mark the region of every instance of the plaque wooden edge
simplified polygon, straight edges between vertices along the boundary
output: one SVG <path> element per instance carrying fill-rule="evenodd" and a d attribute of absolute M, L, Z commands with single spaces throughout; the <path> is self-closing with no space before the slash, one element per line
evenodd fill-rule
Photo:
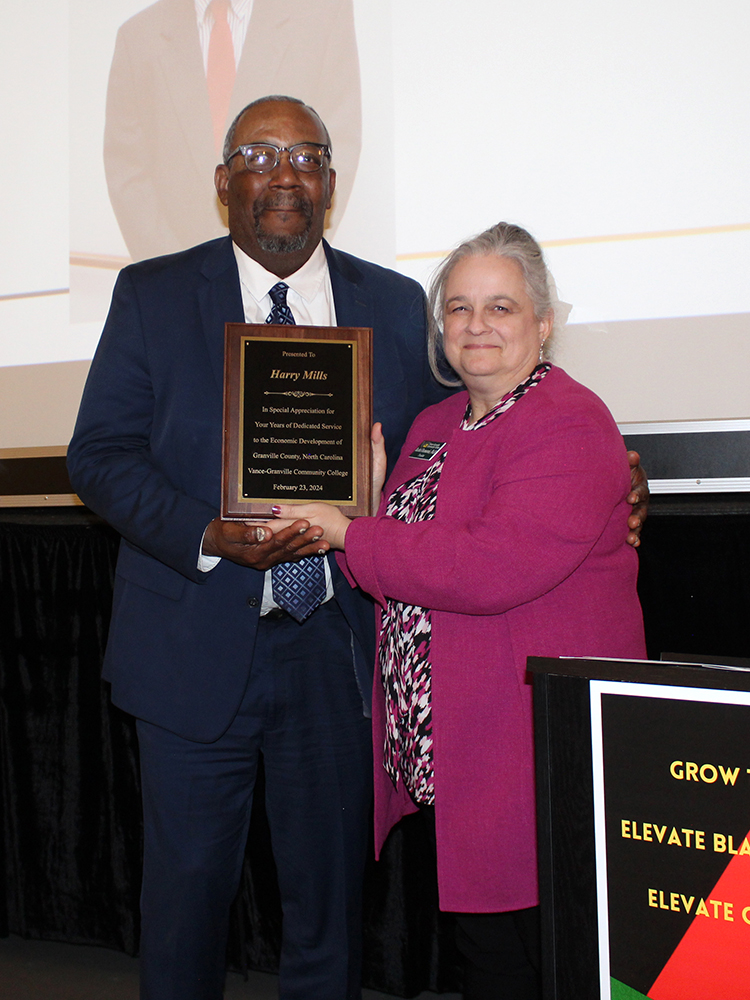
<path fill-rule="evenodd" d="M 356 504 L 334 504 L 349 518 L 372 515 L 372 464 L 370 438 L 372 423 L 372 332 L 371 328 L 259 324 L 225 323 L 225 330 L 222 470 L 221 515 L 222 520 L 266 520 L 272 518 L 271 503 L 242 499 L 234 477 L 240 454 L 241 346 L 243 338 L 302 340 L 328 340 L 351 341 L 357 345 L 354 379 L 356 416 L 354 432 Z M 321 502 L 318 497 L 312 495 L 300 498 L 299 503 Z"/>

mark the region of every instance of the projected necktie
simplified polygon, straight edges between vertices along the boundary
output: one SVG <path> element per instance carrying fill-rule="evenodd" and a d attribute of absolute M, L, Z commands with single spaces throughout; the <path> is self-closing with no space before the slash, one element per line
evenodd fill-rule
<path fill-rule="evenodd" d="M 229 0 L 212 0 L 208 10 L 214 19 L 210 37 L 207 64 L 207 82 L 216 151 L 220 152 L 224 134 L 224 129 L 236 75 L 235 58 L 231 32 L 227 17 Z"/>
<path fill-rule="evenodd" d="M 299 622 L 303 622 L 322 601 L 326 592 L 324 558 L 320 556 L 313 556 L 296 563 L 281 563 L 272 567 L 272 587 L 274 599 L 279 606 L 286 611 Z M 273 306 L 265 323 L 284 325 L 295 325 L 295 320 L 286 300 L 288 286 L 283 282 L 279 282 L 270 289 L 269 293 Z"/>

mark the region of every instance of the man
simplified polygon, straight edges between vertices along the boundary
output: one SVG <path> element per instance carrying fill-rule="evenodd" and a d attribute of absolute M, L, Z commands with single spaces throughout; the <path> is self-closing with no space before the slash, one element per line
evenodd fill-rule
<path fill-rule="evenodd" d="M 227 160 L 214 173 L 218 196 L 227 209 L 231 235 L 178 254 L 133 265 L 122 272 L 87 384 L 69 456 L 70 476 L 83 500 L 123 534 L 104 674 L 111 681 L 113 701 L 138 719 L 144 806 L 145 851 L 142 902 L 142 997 L 151 1000 L 216 1000 L 222 995 L 228 911 L 238 885 L 259 753 L 265 757 L 268 813 L 284 912 L 280 989 L 282 1000 L 336 1000 L 360 995 L 360 897 L 371 783 L 369 702 L 374 646 L 371 604 L 351 588 L 331 560 L 325 601 L 301 624 L 277 607 L 265 571 L 274 564 L 327 549 L 314 526 L 301 522 L 281 532 L 219 520 L 224 324 L 229 321 L 263 322 L 274 310 L 268 291 L 287 278 L 288 303 L 297 322 L 374 328 L 374 417 L 383 422 L 388 452 L 394 460 L 413 417 L 435 394 L 426 363 L 424 295 L 415 281 L 331 249 L 321 238 L 337 175 L 329 164 L 327 131 L 315 111 L 292 98 L 256 101 L 239 115 L 228 136 Z M 249 169 L 241 146 L 260 143 L 278 146 L 276 165 L 263 173 Z M 293 147 L 301 143 L 319 148 L 320 168 L 308 173 Z M 179 148 L 174 150 L 174 171 L 181 169 Z"/>

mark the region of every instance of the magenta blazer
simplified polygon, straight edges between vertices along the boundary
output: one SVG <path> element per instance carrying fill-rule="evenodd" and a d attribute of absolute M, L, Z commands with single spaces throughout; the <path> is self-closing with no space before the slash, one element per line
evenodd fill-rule
<path fill-rule="evenodd" d="M 624 443 L 609 411 L 597 396 L 555 367 L 542 382 L 487 427 L 469 432 L 458 428 L 468 400 L 463 391 L 417 416 L 384 493 L 424 471 L 426 462 L 410 456 L 423 441 L 448 441 L 434 520 L 409 525 L 383 515 L 355 520 L 347 532 L 345 560 L 350 578 L 382 604 L 386 597 L 432 609 L 432 693 L 436 822 L 440 907 L 445 910 L 486 913 L 530 907 L 537 903 L 532 700 L 526 664 L 527 655 L 645 658 L 642 618 L 636 591 L 637 554 L 626 542 L 630 478 Z M 392 825 L 416 808 L 401 784 L 395 789 L 383 768 L 384 698 L 376 676 L 373 707 L 376 847 L 379 851 Z"/>

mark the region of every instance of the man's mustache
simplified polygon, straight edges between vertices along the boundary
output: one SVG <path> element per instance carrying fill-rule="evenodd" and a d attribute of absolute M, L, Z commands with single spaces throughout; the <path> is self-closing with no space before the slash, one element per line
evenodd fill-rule
<path fill-rule="evenodd" d="M 261 197 L 254 202 L 253 210 L 256 222 L 264 211 L 271 210 L 301 211 L 309 220 L 313 213 L 312 202 L 304 196 L 290 192 L 278 192 L 278 193 Z"/>

